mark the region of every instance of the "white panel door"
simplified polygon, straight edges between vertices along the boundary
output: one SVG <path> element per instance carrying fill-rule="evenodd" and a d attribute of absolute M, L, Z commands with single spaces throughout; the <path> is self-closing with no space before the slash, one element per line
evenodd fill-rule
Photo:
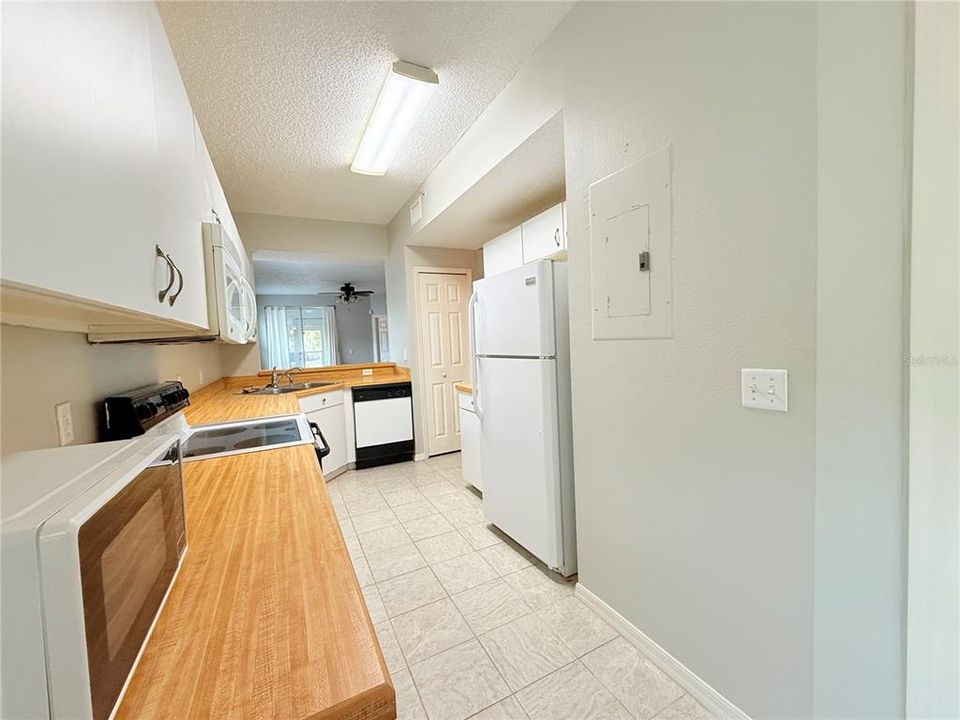
<path fill-rule="evenodd" d="M 476 336 L 476 354 L 482 355 L 537 357 L 549 357 L 555 355 L 555 342 L 553 300 L 553 269 L 551 260 L 539 262 L 479 280 L 474 285 L 476 296 L 472 311 L 474 315 L 474 332 Z"/>
<path fill-rule="evenodd" d="M 467 312 L 470 284 L 466 274 L 420 273 L 418 277 L 418 310 L 420 321 L 420 349 L 423 396 L 426 424 L 426 452 L 431 455 L 459 450 L 461 446 L 459 419 L 455 385 L 468 379 L 469 354 Z"/>
<path fill-rule="evenodd" d="M 481 358 L 478 363 L 478 376 L 475 380 L 478 391 L 477 413 L 480 420 L 481 472 L 483 484 L 483 508 L 486 518 L 550 567 L 559 567 L 563 558 L 560 528 L 560 473 L 557 420 L 556 361 L 550 360 L 499 358 Z"/>

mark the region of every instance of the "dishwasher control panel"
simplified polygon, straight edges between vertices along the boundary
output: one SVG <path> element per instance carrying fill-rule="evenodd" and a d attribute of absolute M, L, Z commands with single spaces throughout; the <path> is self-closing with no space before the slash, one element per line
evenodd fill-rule
<path fill-rule="evenodd" d="M 353 388 L 353 399 L 355 403 L 380 400 L 394 398 L 412 397 L 412 389 L 410 383 L 398 383 L 394 384 L 387 384 L 376 386 Z"/>

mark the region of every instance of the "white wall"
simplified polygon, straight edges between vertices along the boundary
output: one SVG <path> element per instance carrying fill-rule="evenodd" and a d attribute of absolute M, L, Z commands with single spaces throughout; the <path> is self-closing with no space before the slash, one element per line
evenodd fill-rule
<path fill-rule="evenodd" d="M 909 191 L 905 172 L 907 8 L 901 3 L 818 3 L 817 57 L 817 268 L 816 369 L 815 684 L 815 717 L 872 719 L 897 716 L 903 699 L 902 632 L 904 569 L 902 559 L 903 519 L 903 441 L 904 255 L 909 220 L 904 199 Z"/>
<path fill-rule="evenodd" d="M 264 250 L 307 253 L 318 253 L 366 258 L 370 257 L 385 258 L 387 251 L 387 226 L 380 225 L 238 212 L 233 216 L 248 253 Z"/>
<path fill-rule="evenodd" d="M 915 718 L 960 718 L 960 548 L 960 420 L 960 382 L 958 364 L 960 325 L 960 208 L 960 146 L 960 77 L 960 6 L 955 3 L 922 3 L 916 4 L 912 235 L 910 269 L 909 449 L 909 570 L 907 642 L 907 716 Z"/>
<path fill-rule="evenodd" d="M 898 495 L 903 415 L 900 372 L 904 205 L 905 17 L 903 4 L 870 4 L 819 11 L 815 3 L 579 3 L 424 185 L 426 217 L 440 212 L 431 202 L 457 194 L 458 183 L 495 164 L 539 119 L 543 104 L 515 102 L 526 96 L 559 98 L 564 112 L 580 581 L 753 718 L 843 716 L 897 717 L 902 712 L 902 495 Z M 668 144 L 673 147 L 674 338 L 667 340 L 595 343 L 590 337 L 588 184 Z M 791 408 L 784 416 L 739 407 L 739 368 L 760 366 L 789 369 Z M 393 241 L 408 232 L 397 217 L 393 224 L 386 282 L 401 282 L 404 248 Z M 847 563 L 856 555 L 859 567 L 844 576 L 830 556 L 833 551 Z M 834 638 L 827 631 L 846 618 L 850 624 Z M 823 362 L 824 391 L 818 393 L 819 361 Z M 820 419 L 839 433 L 818 433 Z M 446 195 L 434 188 L 453 177 Z"/>
<path fill-rule="evenodd" d="M 98 405 L 108 395 L 180 376 L 188 389 L 194 390 L 224 375 L 220 344 L 198 343 L 183 345 L 88 345 L 84 334 L 41 330 L 0 324 L 0 392 L 2 396 L 0 431 L 0 452 L 6 453 L 23 450 L 54 447 L 58 444 L 54 407 L 59 402 L 71 401 L 76 443 L 96 442 Z"/>
<path fill-rule="evenodd" d="M 568 56 L 565 112 L 571 335 L 580 581 L 752 717 L 809 718 L 812 710 L 812 640 L 816 259 L 816 10 L 813 4 L 746 3 L 604 4 L 577 6 L 559 28 Z M 668 143 L 673 145 L 673 339 L 599 343 L 591 340 L 588 185 Z M 791 412 L 781 415 L 740 408 L 739 368 L 772 367 L 789 369 Z"/>
<path fill-rule="evenodd" d="M 402 208 L 388 227 L 390 235 L 390 249 L 385 265 L 386 297 L 390 353 L 390 360 L 410 368 L 414 395 L 414 428 L 417 454 L 425 452 L 425 445 L 422 440 L 426 424 L 423 399 L 420 394 L 418 340 L 416 308 L 416 267 L 471 268 L 473 280 L 482 277 L 482 252 L 444 248 L 405 246 L 404 241 L 409 238 L 409 217 Z"/>

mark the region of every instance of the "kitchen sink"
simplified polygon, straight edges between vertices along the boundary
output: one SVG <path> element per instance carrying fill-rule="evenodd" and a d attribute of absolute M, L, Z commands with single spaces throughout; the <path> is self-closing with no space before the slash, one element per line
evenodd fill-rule
<path fill-rule="evenodd" d="M 244 388 L 241 394 L 258 395 L 280 395 L 315 388 L 328 386 L 336 384 L 336 382 L 330 381 L 311 381 L 309 382 L 297 383 L 273 387 L 269 386 L 261 388 Z"/>

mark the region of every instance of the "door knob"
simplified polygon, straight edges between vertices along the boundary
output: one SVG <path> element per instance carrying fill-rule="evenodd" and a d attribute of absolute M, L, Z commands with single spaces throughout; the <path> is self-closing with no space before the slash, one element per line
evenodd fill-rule
<path fill-rule="evenodd" d="M 442 377 L 445 378 L 447 377 L 447 373 L 443 372 L 445 373 L 442 373 Z"/>

